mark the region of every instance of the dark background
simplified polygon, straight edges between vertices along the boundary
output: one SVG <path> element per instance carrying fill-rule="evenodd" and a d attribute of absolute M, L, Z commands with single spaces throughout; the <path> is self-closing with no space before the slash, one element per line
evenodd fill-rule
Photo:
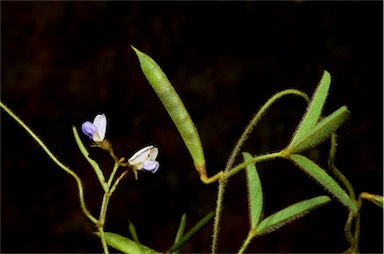
<path fill-rule="evenodd" d="M 23 119 L 63 162 L 79 174 L 83 181 L 88 208 L 96 215 L 100 206 L 102 191 L 92 170 L 81 155 L 72 137 L 71 124 L 79 127 L 84 120 L 91 120 L 98 112 L 104 112 L 109 119 L 107 135 L 118 155 L 128 157 L 144 145 L 155 144 L 159 147 L 161 168 L 156 175 L 141 173 L 137 182 L 130 173 L 112 197 L 107 217 L 106 230 L 128 236 L 128 220 L 136 225 L 141 243 L 163 252 L 172 244 L 181 215 L 187 212 L 187 229 L 215 207 L 216 183 L 208 186 L 201 183 L 188 152 L 168 115 L 142 74 L 131 44 L 153 57 L 160 65 L 182 98 L 199 131 L 204 146 L 209 176 L 222 169 L 237 139 L 252 116 L 270 96 L 283 89 L 296 88 L 312 95 L 324 69 L 331 73 L 332 84 L 324 111 L 325 116 L 345 104 L 352 112 L 350 119 L 338 130 L 339 142 L 336 164 L 352 183 L 357 194 L 363 191 L 383 195 L 382 135 L 383 119 L 383 61 L 383 2 L 90 2 L 5 2 L 1 1 L 1 100 Z M 99 240 L 90 233 L 95 229 L 80 210 L 75 181 L 50 160 L 40 148 L 17 123 L 2 111 L 0 123 L 1 131 L 1 252 L 101 252 Z M 349 248 L 342 232 L 348 212 L 339 202 L 332 202 L 277 231 L 254 240 L 248 252 L 341 252 Z M 269 215 L 290 204 L 325 193 L 314 181 L 287 161 L 277 160 L 258 165 L 264 190 L 264 216 Z M 254 154 L 276 151 L 286 146 L 305 109 L 305 102 L 300 98 L 291 96 L 281 100 L 270 109 L 250 137 L 244 148 Z M 236 252 L 246 236 L 248 229 L 247 196 L 243 172 L 230 179 L 225 200 L 219 252 Z M 361 213 L 360 252 L 383 252 L 383 211 L 365 201 Z M 211 223 L 183 248 L 181 252 L 210 252 Z M 325 168 L 329 141 L 308 153 L 311 158 Z M 91 147 L 91 155 L 101 163 L 107 174 L 112 166 L 112 160 L 100 150 Z"/>

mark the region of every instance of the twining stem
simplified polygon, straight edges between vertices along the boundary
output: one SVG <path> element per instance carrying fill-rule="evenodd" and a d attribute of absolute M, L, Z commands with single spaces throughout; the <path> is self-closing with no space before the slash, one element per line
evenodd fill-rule
<path fill-rule="evenodd" d="M 29 135 L 35 140 L 51 159 L 61 168 L 73 177 L 76 181 L 78 186 L 79 194 L 80 205 L 83 212 L 93 223 L 97 223 L 98 220 L 93 216 L 91 214 L 86 207 L 86 205 L 84 199 L 84 193 L 83 186 L 79 177 L 75 173 L 56 158 L 55 156 L 49 149 L 35 133 L 18 117 L 4 104 L 0 101 L 0 105 L 3 110 L 7 113 L 26 130 Z"/>
<path fill-rule="evenodd" d="M 345 176 L 335 167 L 334 163 L 336 151 L 337 143 L 337 137 L 336 133 L 333 133 L 331 136 L 331 145 L 328 160 L 328 165 L 332 170 L 335 175 L 344 185 L 347 190 L 350 197 L 353 201 L 357 202 L 355 194 L 353 188 L 351 184 Z"/>
<path fill-rule="evenodd" d="M 310 98 L 304 93 L 298 90 L 294 89 L 287 89 L 276 94 L 269 99 L 260 109 L 252 119 L 245 129 L 241 136 L 237 142 L 227 162 L 225 170 L 227 172 L 229 171 L 233 164 L 235 159 L 244 143 L 253 129 L 264 114 L 269 107 L 276 101 L 282 97 L 286 95 L 295 95 L 303 97 L 307 102 L 308 103 L 310 102 Z"/>
<path fill-rule="evenodd" d="M 356 216 L 355 221 L 355 230 L 354 235 L 355 239 L 356 253 L 359 253 L 359 246 L 358 248 L 359 244 L 360 230 L 360 209 Z"/>
<path fill-rule="evenodd" d="M 276 94 L 269 99 L 260 109 L 255 115 L 247 126 L 237 142 L 226 164 L 224 171 L 221 171 L 215 175 L 210 178 L 204 175 L 200 175 L 201 180 L 205 183 L 209 184 L 218 180 L 219 180 L 218 192 L 218 196 L 216 210 L 214 227 L 213 232 L 213 239 L 211 247 L 212 253 L 216 253 L 218 244 L 219 227 L 221 215 L 223 199 L 225 192 L 225 183 L 227 179 L 241 170 L 246 167 L 249 163 L 280 157 L 282 153 L 277 153 L 256 157 L 253 158 L 253 160 L 245 162 L 233 168 L 231 167 L 235 161 L 235 159 L 244 143 L 253 129 L 266 111 L 272 104 L 282 97 L 286 95 L 296 95 L 302 97 L 309 103 L 310 99 L 306 94 L 298 90 L 294 89 L 287 89 Z"/>
<path fill-rule="evenodd" d="M 359 253 L 358 246 L 360 231 L 360 220 L 361 198 L 361 194 L 357 201 L 353 188 L 351 184 L 341 171 L 336 168 L 334 164 L 335 157 L 337 144 L 337 136 L 334 132 L 331 136 L 331 143 L 328 160 L 328 165 L 331 169 L 336 177 L 342 182 L 348 192 L 349 196 L 353 201 L 357 203 L 358 211 L 356 215 L 352 212 L 348 213 L 348 218 L 344 230 L 345 236 L 350 245 L 349 251 L 353 253 Z M 354 233 L 352 233 L 352 224 L 354 224 Z"/>
<path fill-rule="evenodd" d="M 355 215 L 352 214 L 354 213 L 350 213 L 345 227 L 345 231 L 347 239 L 351 246 L 350 247 L 347 251 L 351 252 L 352 253 L 359 253 L 358 244 L 359 246 L 360 226 L 360 212 L 362 205 L 363 199 L 365 199 L 377 204 L 375 201 L 380 201 L 380 203 L 382 203 L 384 199 L 383 197 L 365 192 L 361 192 L 359 196 L 357 201 L 358 213 Z M 353 219 L 355 220 L 354 223 L 354 233 L 352 234 L 351 230 Z"/>
<path fill-rule="evenodd" d="M 357 253 L 354 250 L 356 249 L 355 238 L 353 234 L 352 236 L 351 228 L 354 217 L 354 216 L 353 212 L 349 212 L 348 217 L 346 224 L 344 228 L 344 232 L 347 240 L 349 242 L 350 246 L 349 250 L 353 253 Z M 358 212 L 359 214 L 359 211 Z"/>
<path fill-rule="evenodd" d="M 209 183 L 214 182 L 210 179 L 219 179 L 218 192 L 217 200 L 216 204 L 215 217 L 211 250 L 213 254 L 217 252 L 218 240 L 219 231 L 220 227 L 219 228 L 220 222 L 222 209 L 222 205 L 224 197 L 225 190 L 225 186 L 229 178 L 237 173 L 248 165 L 254 163 L 272 159 L 281 157 L 282 156 L 281 152 L 276 152 L 269 154 L 256 156 L 251 159 L 239 164 L 230 170 L 229 172 L 221 171 L 212 177 L 207 179 L 205 183 Z"/>
<path fill-rule="evenodd" d="M 81 180 L 74 171 L 70 169 L 57 159 L 56 157 L 35 133 L 18 117 L 3 103 L 0 100 L 0 106 L 7 113 L 26 130 L 29 135 L 35 140 L 51 159 L 61 168 L 73 177 L 76 181 L 78 186 L 79 194 L 80 205 L 83 212 L 96 226 L 100 234 L 101 242 L 103 247 L 104 253 L 109 254 L 108 246 L 107 245 L 104 231 L 104 227 L 105 223 L 108 204 L 112 193 L 116 188 L 121 179 L 125 176 L 128 170 L 124 171 L 114 183 L 112 186 L 113 179 L 121 163 L 118 159 L 114 154 L 112 150 L 110 150 L 110 154 L 115 161 L 114 167 L 107 183 L 105 181 L 103 173 L 98 164 L 89 157 L 89 154 L 82 142 L 75 127 L 72 127 L 76 142 L 78 145 L 83 155 L 94 169 L 97 176 L 98 176 L 100 183 L 103 188 L 105 193 L 104 193 L 101 207 L 99 219 L 97 219 L 93 216 L 91 214 L 86 207 L 84 199 L 84 193 L 83 186 Z"/>

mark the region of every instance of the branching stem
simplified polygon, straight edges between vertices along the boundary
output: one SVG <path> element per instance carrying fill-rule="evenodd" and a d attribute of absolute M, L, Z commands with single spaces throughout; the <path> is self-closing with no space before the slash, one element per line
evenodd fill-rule
<path fill-rule="evenodd" d="M 310 102 L 310 98 L 304 93 L 298 90 L 294 89 L 287 89 L 276 94 L 269 99 L 261 108 L 255 115 L 247 126 L 237 142 L 226 164 L 224 171 L 220 171 L 215 175 L 211 177 L 207 177 L 205 171 L 200 176 L 200 178 L 204 183 L 209 184 L 218 180 L 219 180 L 218 192 L 218 196 L 216 206 L 216 210 L 214 226 L 213 233 L 213 240 L 211 246 L 212 253 L 216 253 L 218 244 L 219 227 L 221 216 L 223 202 L 224 198 L 226 182 L 228 178 L 237 173 L 251 163 L 255 163 L 255 162 L 274 158 L 281 157 L 281 152 L 260 156 L 254 157 L 253 160 L 245 162 L 233 168 L 232 167 L 235 161 L 235 159 L 244 143 L 253 129 L 269 107 L 275 102 L 282 97 L 286 95 L 296 95 L 301 97 L 305 99 L 308 104 Z"/>
<path fill-rule="evenodd" d="M 93 223 L 97 223 L 97 219 L 93 216 L 91 214 L 86 207 L 86 205 L 84 199 L 84 192 L 82 183 L 80 179 L 74 171 L 73 171 L 68 167 L 66 166 L 56 158 L 56 157 L 43 142 L 25 123 L 8 108 L 5 104 L 0 101 L 0 105 L 3 110 L 7 113 L 26 130 L 29 135 L 35 140 L 51 159 L 62 169 L 72 176 L 76 181 L 78 186 L 80 205 L 83 212 Z"/>

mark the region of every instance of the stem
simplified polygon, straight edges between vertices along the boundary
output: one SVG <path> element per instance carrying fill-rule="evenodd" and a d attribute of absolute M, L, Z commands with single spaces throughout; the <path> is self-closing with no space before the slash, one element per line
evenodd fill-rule
<path fill-rule="evenodd" d="M 119 163 L 121 159 L 118 158 L 114 153 L 113 149 L 111 147 L 108 151 L 109 153 L 116 163 Z"/>
<path fill-rule="evenodd" d="M 115 162 L 114 166 L 108 181 L 107 185 L 109 190 L 110 190 L 113 179 L 116 173 L 119 166 L 119 163 L 117 162 Z"/>
<path fill-rule="evenodd" d="M 346 177 L 335 167 L 334 163 L 336 151 L 337 143 L 337 136 L 334 132 L 331 137 L 331 144 L 328 161 L 328 165 L 331 169 L 336 177 L 342 182 L 348 192 L 351 199 L 355 202 L 357 202 L 358 210 L 356 216 L 351 212 L 349 213 L 347 221 L 344 229 L 346 238 L 350 245 L 349 251 L 353 253 L 359 253 L 358 247 L 360 231 L 360 211 L 362 203 L 361 193 L 357 201 L 352 185 Z M 354 233 L 352 233 L 352 224 L 354 221 Z"/>
<path fill-rule="evenodd" d="M 267 101 L 256 114 L 251 121 L 247 126 L 239 139 L 236 144 L 226 164 L 226 168 L 225 168 L 224 172 L 220 171 L 215 175 L 211 177 L 206 177 L 208 176 L 202 174 L 201 179 L 205 184 L 209 184 L 216 181 L 224 175 L 228 177 L 232 176 L 233 174 L 238 173 L 236 172 L 242 168 L 236 168 L 230 170 L 234 162 L 235 158 L 239 152 L 242 146 L 257 123 L 263 115 L 268 108 L 276 101 L 282 97 L 286 95 L 295 95 L 303 97 L 309 104 L 310 98 L 304 93 L 298 90 L 294 89 L 287 89 L 276 94 Z M 223 174 L 233 170 L 236 169 L 236 171 L 231 173 L 229 175 Z M 246 166 L 247 165 L 252 162 L 250 161 Z M 280 156 L 275 157 L 281 157 Z"/>
<path fill-rule="evenodd" d="M 108 245 L 107 245 L 104 232 L 103 227 L 99 227 L 98 230 L 100 234 L 101 241 L 103 249 L 105 254 L 109 254 Z"/>
<path fill-rule="evenodd" d="M 360 211 L 359 211 L 356 216 L 355 223 L 355 230 L 354 234 L 355 242 L 355 252 L 358 253 L 359 253 L 359 246 L 358 248 L 359 244 L 360 230 Z"/>
<path fill-rule="evenodd" d="M 279 157 L 281 157 L 281 152 L 264 155 L 257 156 L 252 159 L 242 163 L 230 170 L 228 173 L 221 171 L 213 177 L 206 179 L 206 183 L 212 183 L 211 179 L 219 179 L 218 194 L 217 200 L 216 204 L 215 217 L 213 232 L 213 237 L 211 246 L 211 250 L 213 254 L 217 252 L 218 241 L 218 237 L 220 228 L 219 226 L 220 222 L 222 209 L 225 190 L 225 186 L 228 179 L 230 177 L 237 173 L 241 170 L 245 168 L 249 164 L 254 163 Z"/>
<path fill-rule="evenodd" d="M 358 249 L 358 248 L 360 233 L 360 213 L 364 196 L 364 195 L 368 193 L 363 192 L 363 193 L 360 194 L 357 202 L 358 212 L 356 216 L 355 225 L 355 230 L 354 234 L 356 246 L 356 252 L 360 251 Z"/>
<path fill-rule="evenodd" d="M 218 241 L 218 237 L 220 229 L 219 225 L 220 223 L 222 209 L 226 183 L 229 178 L 243 169 L 249 164 L 258 162 L 275 158 L 281 157 L 281 152 L 277 152 L 270 154 L 262 155 L 251 158 L 253 159 L 242 163 L 232 169 L 228 173 L 221 171 L 212 177 L 207 179 L 205 183 L 212 183 L 211 179 L 219 179 L 218 191 L 218 195 L 216 204 L 215 217 L 213 232 L 213 238 L 211 248 L 213 254 L 217 252 Z"/>
<path fill-rule="evenodd" d="M 101 207 L 100 212 L 100 216 L 98 222 L 96 223 L 96 227 L 97 227 L 100 234 L 101 241 L 104 251 L 105 254 L 108 254 L 109 252 L 104 233 L 104 228 L 106 217 L 108 205 L 112 194 L 121 180 L 128 172 L 128 170 L 125 170 L 116 180 L 112 186 L 111 185 L 114 177 L 116 173 L 119 166 L 119 162 L 117 161 L 116 161 L 112 172 L 108 181 L 108 185 L 109 191 L 104 193 Z"/>
<path fill-rule="evenodd" d="M 254 157 L 250 160 L 244 162 L 238 165 L 227 172 L 221 171 L 216 174 L 213 176 L 208 178 L 207 176 L 201 176 L 201 180 L 206 184 L 210 184 L 220 179 L 228 179 L 243 169 L 248 165 L 252 163 L 260 162 L 266 160 L 283 157 L 282 151 L 274 153 L 256 156 Z"/>
<path fill-rule="evenodd" d="M 122 179 L 128 172 L 128 170 L 125 170 L 116 180 L 112 187 L 111 188 L 109 192 L 111 196 L 112 194 L 115 190 L 117 186 Z"/>
<path fill-rule="evenodd" d="M 87 149 L 86 149 L 79 136 L 77 130 L 75 126 L 72 126 L 72 129 L 75 140 L 81 152 L 84 157 L 92 167 L 93 168 L 98 179 L 104 191 L 104 192 L 108 192 L 108 188 L 103 172 L 99 166 L 96 161 L 95 161 L 89 157 L 89 153 Z"/>
<path fill-rule="evenodd" d="M 221 171 L 219 172 L 213 176 L 208 178 L 206 174 L 201 175 L 200 178 L 202 182 L 206 184 L 210 184 L 214 182 L 215 182 L 221 178 L 225 178 L 225 174 L 224 171 Z"/>
<path fill-rule="evenodd" d="M 226 181 L 228 180 L 224 179 L 220 179 L 219 181 L 218 190 L 218 194 L 216 204 L 215 217 L 213 231 L 213 236 L 212 240 L 211 249 L 212 254 L 213 254 L 217 253 L 218 243 L 218 239 L 220 228 L 220 222 L 222 209 L 223 205 L 222 205 L 224 197 Z"/>
<path fill-rule="evenodd" d="M 84 199 L 84 195 L 83 186 L 79 177 L 75 173 L 56 158 L 55 156 L 35 133 L 18 117 L 4 104 L 0 101 L 0 107 L 2 107 L 6 113 L 7 113 L 26 130 L 29 135 L 35 140 L 51 159 L 61 168 L 73 177 L 76 181 L 78 186 L 79 194 L 80 205 L 83 212 L 93 223 L 97 223 L 97 219 L 91 215 L 91 214 L 86 207 L 86 205 Z"/>
<path fill-rule="evenodd" d="M 234 162 L 235 158 L 239 152 L 242 146 L 257 123 L 261 118 L 268 108 L 276 101 L 282 97 L 286 95 L 295 95 L 303 97 L 308 103 L 310 102 L 310 98 L 304 93 L 298 90 L 294 89 L 287 89 L 276 94 L 267 101 L 256 114 L 252 119 L 245 129 L 234 148 L 227 162 L 225 171 L 227 172 L 232 166 Z"/>
<path fill-rule="evenodd" d="M 353 188 L 351 184 L 348 180 L 334 165 L 335 156 L 336 152 L 337 142 L 337 136 L 334 132 L 331 136 L 331 144 L 328 161 L 328 165 L 332 170 L 335 175 L 344 185 L 347 190 L 349 195 L 352 200 L 356 202 L 356 197 Z"/>
<path fill-rule="evenodd" d="M 230 170 L 225 176 L 227 179 L 232 176 L 239 172 L 239 171 L 243 169 L 248 165 L 252 163 L 260 162 L 263 161 L 278 158 L 282 157 L 282 153 L 280 152 L 276 152 L 269 154 L 256 156 L 251 159 L 253 160 L 244 161 L 246 162 L 241 163 L 235 167 Z"/>
<path fill-rule="evenodd" d="M 252 228 L 249 232 L 247 237 L 245 241 L 238 252 L 238 254 L 240 254 L 244 253 L 244 252 L 250 243 L 251 241 L 255 236 L 255 232 Z"/>
<path fill-rule="evenodd" d="M 110 198 L 110 193 L 106 192 L 103 197 L 100 213 L 100 216 L 98 222 L 96 223 L 96 227 L 97 227 L 100 234 L 101 241 L 104 251 L 105 254 L 108 254 L 109 252 L 105 237 L 104 232 L 104 227 L 106 216 L 108 205 Z"/>
<path fill-rule="evenodd" d="M 306 94 L 298 90 L 292 89 L 288 89 L 283 91 L 276 94 L 265 103 L 252 119 L 245 129 L 241 136 L 237 142 L 226 164 L 224 171 L 225 172 L 221 171 L 212 177 L 208 178 L 206 175 L 201 176 L 201 179 L 204 183 L 209 184 L 219 179 L 218 195 L 215 218 L 213 233 L 213 238 L 211 247 L 212 249 L 212 253 L 216 253 L 218 244 L 219 227 L 225 190 L 225 184 L 227 179 L 245 167 L 249 164 L 253 162 L 274 158 L 281 156 L 281 153 L 277 153 L 269 155 L 261 156 L 252 160 L 241 164 L 232 169 L 231 169 L 236 157 L 240 150 L 242 146 L 257 123 L 265 112 L 272 104 L 283 96 L 291 94 L 301 96 L 309 103 L 310 99 Z"/>
<path fill-rule="evenodd" d="M 348 217 L 346 224 L 344 228 L 345 235 L 347 240 L 350 245 L 350 250 L 354 253 L 355 253 L 354 248 L 355 250 L 355 241 L 354 237 L 351 232 L 351 228 L 352 222 L 354 217 L 353 212 L 349 212 Z"/>

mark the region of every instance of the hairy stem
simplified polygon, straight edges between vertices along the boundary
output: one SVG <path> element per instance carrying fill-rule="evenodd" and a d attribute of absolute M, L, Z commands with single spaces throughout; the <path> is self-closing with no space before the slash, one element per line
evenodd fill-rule
<path fill-rule="evenodd" d="M 225 189 L 226 183 L 229 178 L 243 169 L 249 164 L 271 159 L 281 157 L 281 152 L 277 152 L 270 154 L 257 156 L 252 159 L 242 163 L 230 170 L 228 173 L 221 171 L 213 177 L 206 179 L 208 180 L 212 178 L 219 179 L 218 192 L 217 200 L 216 204 L 215 217 L 213 232 L 213 237 L 212 241 L 211 248 L 212 253 L 216 253 L 218 245 L 218 239 L 220 227 L 220 223 L 223 204 Z"/>
<path fill-rule="evenodd" d="M 353 188 L 351 184 L 348 180 L 334 165 L 335 156 L 336 152 L 337 142 L 337 136 L 334 132 L 331 136 L 331 145 L 328 160 L 328 165 L 332 170 L 335 175 L 344 185 L 351 199 L 356 202 L 357 201 L 356 198 Z"/>
<path fill-rule="evenodd" d="M 102 244 L 104 251 L 105 254 L 108 254 L 109 252 L 104 233 L 104 228 L 107 210 L 109 201 L 111 196 L 109 192 L 108 192 L 104 194 L 101 207 L 99 220 L 98 221 L 96 225 L 100 234 L 100 236 Z"/>
<path fill-rule="evenodd" d="M 83 212 L 93 223 L 97 223 L 97 219 L 93 216 L 91 214 L 86 207 L 86 205 L 84 199 L 84 192 L 82 183 L 80 179 L 77 175 L 76 173 L 75 173 L 56 158 L 55 156 L 43 142 L 22 120 L 18 117 L 4 104 L 0 101 L 0 105 L 3 110 L 7 113 L 26 130 L 29 135 L 35 140 L 51 159 L 61 168 L 73 177 L 76 181 L 78 186 L 80 205 Z"/>
<path fill-rule="evenodd" d="M 103 250 L 105 254 L 109 254 L 109 252 L 108 245 L 107 245 L 105 236 L 103 227 L 99 227 L 98 229 L 100 236 L 103 249 Z"/>
<path fill-rule="evenodd" d="M 218 253 L 217 252 L 218 245 L 218 241 L 220 226 L 220 222 L 222 209 L 222 205 L 225 191 L 225 187 L 227 180 L 225 179 L 220 179 L 219 182 L 218 188 L 218 192 L 216 204 L 215 217 L 214 221 L 213 234 L 211 249 L 212 254 Z"/>
<path fill-rule="evenodd" d="M 119 166 L 119 163 L 117 162 L 115 162 L 113 169 L 109 178 L 108 181 L 107 186 L 108 184 L 108 189 L 110 190 L 113 179 L 116 173 Z"/>
<path fill-rule="evenodd" d="M 241 163 L 233 168 L 226 174 L 225 175 L 226 178 L 228 178 L 234 175 L 243 169 L 248 165 L 252 163 L 254 163 L 269 160 L 282 157 L 282 153 L 280 152 L 276 152 L 274 153 L 266 154 L 253 157 L 252 160 L 244 161 L 246 162 Z"/>
<path fill-rule="evenodd" d="M 251 121 L 247 126 L 237 142 L 226 164 L 224 171 L 225 172 L 221 171 L 214 176 L 210 178 L 204 176 L 200 179 L 205 183 L 211 183 L 219 179 L 218 196 L 216 210 L 215 220 L 213 232 L 212 249 L 212 253 L 215 253 L 217 251 L 219 230 L 219 226 L 220 222 L 224 196 L 225 190 L 225 181 L 231 176 L 235 174 L 242 169 L 247 165 L 253 161 L 240 164 L 240 165 L 232 169 L 231 169 L 236 157 L 244 143 L 253 129 L 266 111 L 273 103 L 282 97 L 286 95 L 295 95 L 303 97 L 309 104 L 310 98 L 304 93 L 298 90 L 292 89 L 288 89 L 283 91 L 276 94 L 267 101 L 256 114 Z M 280 152 L 279 154 L 274 154 L 271 158 L 280 156 Z"/>
<path fill-rule="evenodd" d="M 225 171 L 227 172 L 232 166 L 235 160 L 235 159 L 244 143 L 253 129 L 264 114 L 269 107 L 275 102 L 282 97 L 286 95 L 295 95 L 303 97 L 308 103 L 310 102 L 310 98 L 304 93 L 298 90 L 294 89 L 287 89 L 276 94 L 267 101 L 260 109 L 255 115 L 247 126 L 239 139 L 236 144 L 227 162 Z"/>
<path fill-rule="evenodd" d="M 255 232 L 252 228 L 249 232 L 247 237 L 243 244 L 238 252 L 238 254 L 240 254 L 244 253 L 244 252 L 250 243 L 251 241 L 255 236 Z"/>

